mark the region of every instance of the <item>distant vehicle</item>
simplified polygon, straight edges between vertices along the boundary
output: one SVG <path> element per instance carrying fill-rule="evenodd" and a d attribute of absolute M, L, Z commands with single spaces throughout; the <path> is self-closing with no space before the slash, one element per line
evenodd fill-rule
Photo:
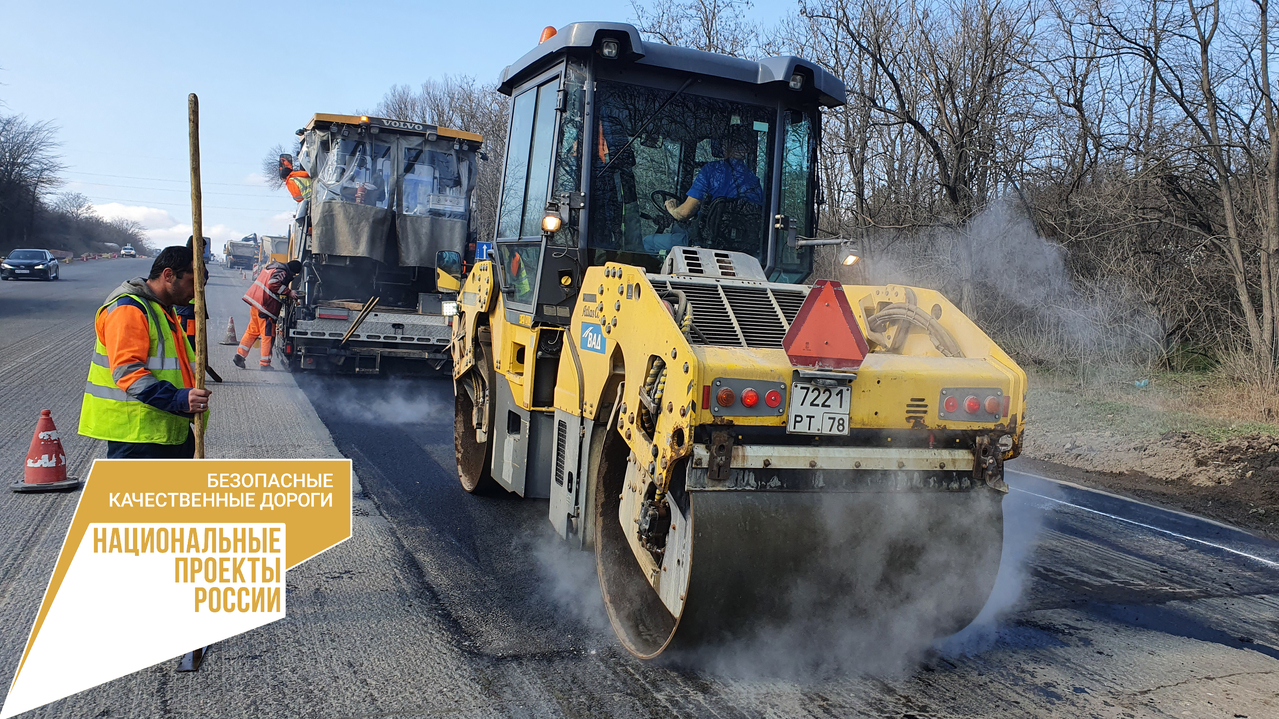
<path fill-rule="evenodd" d="M 227 242 L 225 251 L 227 267 L 233 269 L 237 268 L 250 269 L 255 265 L 259 248 L 254 236 L 248 236 L 241 240 Z"/>
<path fill-rule="evenodd" d="M 290 258 L 289 236 L 264 236 L 260 238 L 258 265 L 264 265 L 272 261 L 276 262 L 287 263 Z"/>
<path fill-rule="evenodd" d="M 11 280 L 17 278 L 37 278 L 47 280 L 57 280 L 60 276 L 60 264 L 55 256 L 45 249 L 18 249 L 11 252 L 0 265 L 0 280 Z"/>
<path fill-rule="evenodd" d="M 135 250 L 131 244 L 126 244 L 122 249 L 119 256 L 126 258 L 134 258 L 138 255 Z"/>

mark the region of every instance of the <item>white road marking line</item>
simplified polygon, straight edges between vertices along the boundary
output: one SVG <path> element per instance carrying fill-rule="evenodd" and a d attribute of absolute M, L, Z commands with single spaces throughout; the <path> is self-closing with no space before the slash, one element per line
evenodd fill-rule
<path fill-rule="evenodd" d="M 1254 560 L 1269 566 L 1279 568 L 1279 562 L 1271 560 L 1228 547 L 1192 537 L 1150 525 L 1096 510 L 1015 487 L 1010 487 L 1011 490 L 1020 492 L 1082 510 L 1172 536 L 1181 539 L 1201 544 Z"/>

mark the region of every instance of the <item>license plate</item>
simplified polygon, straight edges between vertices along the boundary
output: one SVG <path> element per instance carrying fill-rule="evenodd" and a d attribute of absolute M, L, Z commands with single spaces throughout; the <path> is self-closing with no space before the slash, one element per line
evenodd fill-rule
<path fill-rule="evenodd" d="M 18 269 L 14 272 L 20 274 L 26 274 L 31 272 L 30 270 L 24 269 Z"/>
<path fill-rule="evenodd" d="M 849 435 L 849 414 L 851 389 L 848 385 L 824 386 L 803 382 L 792 383 L 787 428 L 788 433 L 827 435 Z"/>

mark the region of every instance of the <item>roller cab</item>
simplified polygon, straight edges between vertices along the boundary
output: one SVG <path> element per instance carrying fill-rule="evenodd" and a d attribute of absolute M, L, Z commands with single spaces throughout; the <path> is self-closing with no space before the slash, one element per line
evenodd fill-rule
<path fill-rule="evenodd" d="M 464 279 L 452 336 L 457 456 L 461 483 L 468 492 L 490 483 L 527 498 L 547 498 L 551 523 L 564 540 L 595 553 L 604 601 L 620 641 L 637 656 L 651 658 L 670 647 L 742 640 L 761 630 L 813 619 L 873 622 L 884 607 L 929 606 L 925 632 L 944 634 L 959 629 L 979 611 L 995 581 L 1002 543 L 1003 462 L 1020 452 L 1026 378 L 1021 369 L 941 294 L 923 288 L 804 283 L 812 269 L 812 249 L 791 242 L 785 228 L 813 235 L 821 109 L 843 103 L 843 86 L 815 65 L 794 57 L 749 61 L 642 42 L 627 24 L 579 23 L 562 29 L 504 72 L 501 89 L 514 98 L 495 250 Z"/>

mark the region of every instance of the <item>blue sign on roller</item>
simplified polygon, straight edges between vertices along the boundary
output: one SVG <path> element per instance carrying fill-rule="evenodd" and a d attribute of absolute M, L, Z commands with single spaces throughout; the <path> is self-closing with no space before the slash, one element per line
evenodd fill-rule
<path fill-rule="evenodd" d="M 606 350 L 606 338 L 600 325 L 589 323 L 583 323 L 581 327 L 581 339 L 580 343 L 581 349 L 604 354 Z"/>
<path fill-rule="evenodd" d="M 475 261 L 478 262 L 488 259 L 489 252 L 493 249 L 493 242 L 476 242 L 476 248 Z"/>

